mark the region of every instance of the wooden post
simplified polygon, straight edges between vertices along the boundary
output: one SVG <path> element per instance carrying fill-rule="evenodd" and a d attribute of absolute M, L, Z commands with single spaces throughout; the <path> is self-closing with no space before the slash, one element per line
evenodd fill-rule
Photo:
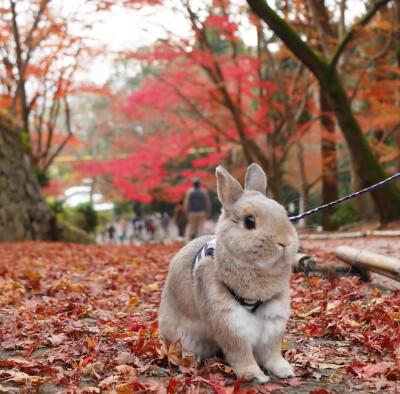
<path fill-rule="evenodd" d="M 360 250 L 345 246 L 343 246 L 336 249 L 336 257 L 345 262 L 350 264 L 361 271 L 369 270 L 386 276 L 394 279 L 400 281 L 400 260 L 392 257 L 380 255 L 375 253 L 364 250 Z"/>

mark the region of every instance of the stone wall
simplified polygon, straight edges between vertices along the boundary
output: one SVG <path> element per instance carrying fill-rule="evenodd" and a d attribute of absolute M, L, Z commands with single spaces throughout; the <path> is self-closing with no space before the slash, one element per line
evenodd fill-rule
<path fill-rule="evenodd" d="M 17 123 L 7 116 L 0 113 L 0 241 L 45 240 L 51 239 L 50 219 L 51 214 L 48 206 L 43 197 L 36 177 L 32 172 L 28 156 L 22 146 L 18 130 L 20 129 Z"/>

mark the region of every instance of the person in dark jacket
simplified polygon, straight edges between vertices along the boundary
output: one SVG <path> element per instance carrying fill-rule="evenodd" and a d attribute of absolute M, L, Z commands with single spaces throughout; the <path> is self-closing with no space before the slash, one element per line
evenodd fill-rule
<path fill-rule="evenodd" d="M 210 214 L 211 205 L 209 196 L 207 191 L 200 187 L 200 179 L 194 179 L 193 186 L 186 194 L 184 202 L 184 209 L 187 214 L 188 222 L 188 236 L 190 240 L 200 236 L 204 234 L 204 224 L 206 219 Z"/>

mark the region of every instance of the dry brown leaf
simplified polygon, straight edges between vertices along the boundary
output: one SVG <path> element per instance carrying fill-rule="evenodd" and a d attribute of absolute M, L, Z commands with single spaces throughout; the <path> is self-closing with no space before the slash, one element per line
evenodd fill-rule
<path fill-rule="evenodd" d="M 228 373 L 235 372 L 233 368 L 228 365 L 221 363 L 216 362 L 209 366 L 212 367 L 216 367 L 222 371 L 226 373 Z"/>
<path fill-rule="evenodd" d="M 319 364 L 319 369 L 323 370 L 326 369 L 337 369 L 342 367 L 342 365 L 335 364 L 331 363 L 323 363 Z"/>
<path fill-rule="evenodd" d="M 122 365 L 118 365 L 116 368 L 117 371 L 122 374 L 135 374 L 136 372 L 135 368 L 134 368 L 131 366 L 124 364 Z"/>
<path fill-rule="evenodd" d="M 321 310 L 321 306 L 319 306 L 305 313 L 301 313 L 295 312 L 298 317 L 307 317 L 320 310 Z"/>
<path fill-rule="evenodd" d="M 53 346 L 57 346 L 69 339 L 68 336 L 63 333 L 59 333 L 61 334 L 54 334 L 47 337 L 47 340 L 50 341 Z"/>
<path fill-rule="evenodd" d="M 51 379 L 47 377 L 43 377 L 32 375 L 27 374 L 23 372 L 16 372 L 14 376 L 4 381 L 12 381 L 16 383 L 25 383 L 29 381 L 32 384 L 38 384 L 49 380 Z"/>
<path fill-rule="evenodd" d="M 116 330 L 112 327 L 106 327 L 101 331 L 100 335 L 104 337 L 114 337 L 116 333 Z"/>
<path fill-rule="evenodd" d="M 119 376 L 117 375 L 112 375 L 102 380 L 99 384 L 100 387 L 108 386 L 114 384 L 118 382 L 119 378 Z"/>
<path fill-rule="evenodd" d="M 169 364 L 177 365 L 178 366 L 182 365 L 182 349 L 179 341 L 174 343 L 170 344 L 167 342 L 163 342 L 163 343 L 160 350 L 163 355 L 167 357 L 168 363 Z"/>
<path fill-rule="evenodd" d="M 329 377 L 329 382 L 332 383 L 338 384 L 342 382 L 343 380 L 343 376 L 342 372 L 338 369 L 337 368 Z"/>
<path fill-rule="evenodd" d="M 149 290 L 154 291 L 159 289 L 159 284 L 157 283 L 151 283 L 150 285 L 149 283 L 147 287 L 149 288 Z"/>

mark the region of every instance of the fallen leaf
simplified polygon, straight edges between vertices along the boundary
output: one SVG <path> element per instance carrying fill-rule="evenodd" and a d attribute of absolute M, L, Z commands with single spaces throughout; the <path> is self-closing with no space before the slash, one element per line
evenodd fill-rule
<path fill-rule="evenodd" d="M 222 371 L 222 372 L 229 373 L 234 372 L 234 369 L 228 365 L 226 364 L 216 362 L 210 365 L 210 368 L 215 367 L 216 367 Z"/>
<path fill-rule="evenodd" d="M 296 387 L 300 386 L 304 384 L 306 384 L 306 382 L 301 379 L 302 378 L 296 377 L 294 378 L 288 379 L 283 382 L 284 384 L 292 387 Z"/>
<path fill-rule="evenodd" d="M 131 367 L 133 366 L 125 365 L 118 365 L 116 368 L 117 371 L 122 374 L 135 374 L 136 372 L 135 368 Z"/>
<path fill-rule="evenodd" d="M 157 283 L 151 283 L 150 285 L 149 283 L 147 287 L 150 288 L 148 289 L 152 291 L 159 290 L 159 284 Z"/>
<path fill-rule="evenodd" d="M 344 366 L 335 364 L 329 363 L 323 363 L 319 364 L 319 366 L 320 371 L 321 370 L 328 369 L 336 369 L 341 368 Z"/>
<path fill-rule="evenodd" d="M 363 376 L 369 378 L 373 376 L 378 374 L 382 374 L 386 373 L 389 369 L 388 365 L 384 363 L 379 363 L 377 364 L 369 364 L 365 366 L 363 372 Z"/>
<path fill-rule="evenodd" d="M 119 375 L 111 375 L 99 382 L 99 386 L 102 387 L 106 387 L 118 382 L 119 377 L 117 376 Z"/>
<path fill-rule="evenodd" d="M 343 376 L 342 372 L 338 369 L 337 369 L 330 375 L 328 379 L 330 383 L 338 384 L 342 382 L 343 380 Z"/>
<path fill-rule="evenodd" d="M 55 334 L 51 335 L 46 338 L 53 346 L 57 346 L 69 339 L 68 336 L 63 333 L 59 333 L 61 334 Z"/>
<path fill-rule="evenodd" d="M 324 387 L 321 387 L 316 390 L 310 391 L 309 394 L 332 394 L 332 391 L 330 391 Z"/>
<path fill-rule="evenodd" d="M 182 365 L 182 350 L 179 340 L 178 342 L 170 344 L 167 342 L 163 342 L 163 343 L 160 349 L 162 354 L 167 357 L 168 363 L 169 364 L 177 365 L 178 366 Z"/>
<path fill-rule="evenodd" d="M 321 306 L 319 306 L 305 313 L 303 313 L 295 312 L 298 317 L 306 317 L 311 315 L 319 311 L 320 309 L 321 311 Z"/>
<path fill-rule="evenodd" d="M 16 372 L 14 376 L 4 381 L 12 381 L 16 383 L 25 383 L 28 381 L 32 384 L 36 384 L 44 382 L 50 380 L 50 378 L 31 375 L 27 374 L 23 372 Z"/>
<path fill-rule="evenodd" d="M 167 389 L 162 385 L 162 383 L 156 380 L 152 379 L 147 379 L 142 382 L 152 393 L 161 394 L 165 394 L 167 393 Z"/>
<path fill-rule="evenodd" d="M 282 391 L 282 386 L 279 386 L 281 385 L 275 383 L 269 382 L 269 383 L 259 386 L 254 387 L 256 390 L 256 392 L 264 393 L 268 393 L 276 391 Z"/>

